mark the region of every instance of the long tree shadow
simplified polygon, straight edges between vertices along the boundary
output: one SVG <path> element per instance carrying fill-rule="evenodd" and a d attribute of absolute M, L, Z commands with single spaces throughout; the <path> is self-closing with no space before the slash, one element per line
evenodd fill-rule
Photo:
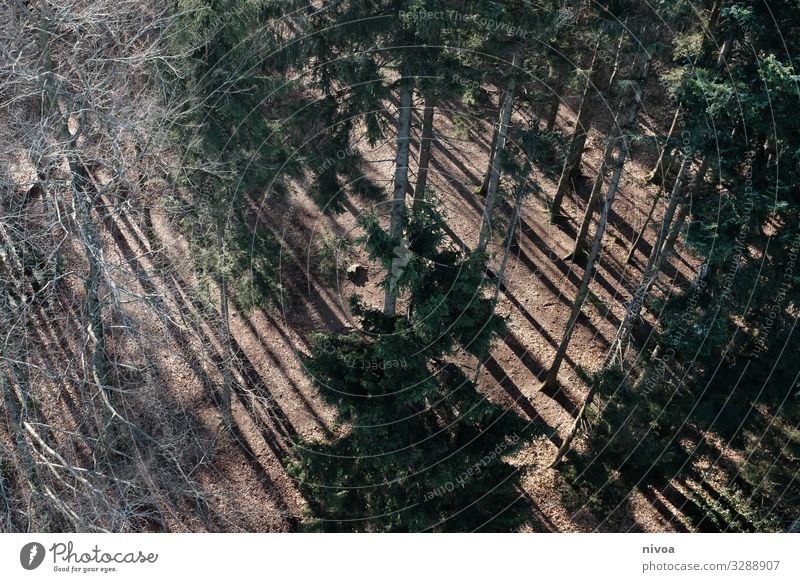
<path fill-rule="evenodd" d="M 308 270 L 300 261 L 294 252 L 299 245 L 295 239 L 301 238 L 299 226 L 290 222 L 282 221 L 280 225 L 273 224 L 269 214 L 263 215 L 259 213 L 248 217 L 249 225 L 252 229 L 258 228 L 260 223 L 288 252 L 282 253 L 281 268 L 281 283 L 287 288 L 287 299 L 295 298 L 291 305 L 292 310 L 300 310 L 298 316 L 307 321 L 313 321 L 317 319 L 310 310 L 313 309 L 318 314 L 322 324 L 330 331 L 344 327 L 344 323 L 339 316 L 335 313 L 324 299 L 323 285 Z M 248 198 L 252 210 L 258 212 L 259 204 L 248 194 Z M 308 289 L 304 291 L 298 282 L 307 281 Z M 299 301 L 298 298 L 304 298 L 306 301 Z M 275 215 L 283 218 L 282 214 Z M 330 299 L 335 304 L 336 300 Z"/>
<path fill-rule="evenodd" d="M 655 491 L 655 487 L 648 485 L 643 485 L 639 490 L 649 503 L 669 525 L 673 527 L 681 533 L 687 533 L 691 531 L 683 524 L 674 511 L 670 510 L 658 496 Z"/>
<path fill-rule="evenodd" d="M 528 398 L 519 388 L 516 384 L 505 372 L 493 356 L 489 355 L 484 361 L 483 364 L 486 369 L 492 376 L 499 386 L 504 389 L 514 402 L 527 416 L 533 422 L 545 427 L 548 438 L 555 446 L 560 447 L 562 443 L 562 440 L 554 428 L 549 425 L 538 413 Z"/>
<path fill-rule="evenodd" d="M 544 255 L 548 256 L 552 265 L 576 288 L 580 287 L 581 278 L 574 269 L 558 256 L 538 235 L 528 223 L 521 219 L 521 230 L 535 247 Z M 612 297 L 618 296 L 618 291 L 596 268 L 593 274 L 592 281 L 597 283 Z M 520 250 L 520 257 L 523 261 L 533 272 L 537 271 L 532 260 Z M 613 326 L 618 327 L 621 322 L 610 312 L 605 315 Z M 556 296 L 563 295 L 551 282 L 548 286 Z M 613 274 L 613 270 L 605 269 Z M 622 282 L 621 277 L 617 281 Z M 597 333 L 596 327 L 593 331 Z"/>
<path fill-rule="evenodd" d="M 46 320 L 39 316 L 39 321 L 28 329 L 31 338 L 39 341 L 39 349 L 35 350 L 36 357 L 47 372 L 50 381 L 60 380 L 62 388 L 57 395 L 73 422 L 73 430 L 63 431 L 53 434 L 51 428 L 54 424 L 39 416 L 38 406 L 34 411 L 41 436 L 65 457 L 74 461 L 79 470 L 98 467 L 98 438 L 91 436 L 93 426 L 97 428 L 97 420 L 91 417 L 92 407 L 77 404 L 74 393 L 80 396 L 81 402 L 87 402 L 93 398 L 84 392 L 82 379 L 68 376 L 74 365 L 80 366 L 80 360 L 72 350 L 67 340 L 68 334 L 66 326 L 71 322 L 75 322 L 75 332 L 82 328 L 78 323 L 83 320 L 74 301 L 62 305 L 57 317 L 52 312 Z M 195 493 L 186 494 L 179 489 L 162 492 L 150 505 L 139 504 L 131 519 L 135 521 L 137 531 L 167 531 L 165 509 L 169 510 L 173 515 L 184 515 L 187 509 L 205 525 L 209 526 L 209 515 Z M 150 427 L 158 425 L 149 418 L 150 409 L 126 405 L 126 421 L 131 423 L 130 435 L 135 441 L 139 454 L 144 454 L 148 451 L 166 459 L 153 445 L 158 443 L 141 427 Z M 127 368 L 112 367 L 112 386 L 124 392 L 129 386 L 138 387 L 142 384 L 135 381 L 136 375 L 129 379 L 130 373 L 119 376 Z M 194 415 L 183 409 L 183 417 L 190 427 L 193 435 L 203 430 L 201 424 Z M 160 381 L 161 386 L 169 385 L 161 376 L 161 371 L 148 362 L 147 366 Z M 166 409 L 170 409 L 168 393 L 159 393 L 158 398 L 160 403 L 167 403 Z M 59 329 L 65 330 L 63 336 L 56 333 L 56 322 L 60 323 Z M 108 346 L 112 359 L 116 351 L 113 344 Z M 49 354 L 61 355 L 57 365 Z M 169 461 L 177 463 L 177 459 L 171 457 Z M 192 483 L 193 488 L 199 487 L 197 483 Z M 161 515 L 160 520 L 156 519 L 155 514 Z M 59 414 L 65 414 L 62 407 Z"/>
<path fill-rule="evenodd" d="M 331 431 L 327 424 L 322 418 L 305 395 L 299 385 L 287 374 L 282 369 L 281 363 L 277 355 L 267 344 L 249 317 L 243 317 L 242 321 L 259 343 L 262 349 L 274 364 L 274 367 L 281 372 L 284 378 L 300 400 L 307 415 L 314 419 L 318 425 L 326 435 L 330 435 Z M 240 313 L 244 313 L 240 304 L 233 298 L 232 302 L 236 307 Z M 286 342 L 288 340 L 281 331 L 280 333 Z"/>
<path fill-rule="evenodd" d="M 691 521 L 695 530 L 701 533 L 719 533 L 719 528 L 709 521 L 705 519 L 709 510 L 708 508 L 703 509 L 697 505 L 695 501 L 691 500 L 683 493 L 674 487 L 671 483 L 667 483 L 660 492 L 678 511 L 687 516 Z"/>
<path fill-rule="evenodd" d="M 471 134 L 471 142 L 479 145 L 488 153 L 491 145 L 489 139 L 486 138 L 486 128 L 479 126 L 476 120 L 480 120 L 491 124 L 498 114 L 500 109 L 488 108 L 483 111 L 484 115 L 488 114 L 491 119 L 483 119 L 479 116 L 475 115 L 471 115 L 466 118 L 466 124 Z M 453 118 L 453 114 L 463 110 L 458 107 L 458 103 L 450 101 L 444 103 L 445 107 L 437 108 L 436 113 L 442 117 L 446 118 L 451 125 L 455 127 L 456 124 Z"/>
<path fill-rule="evenodd" d="M 245 381 L 247 385 L 256 387 L 263 397 L 259 400 L 274 428 L 270 428 L 266 422 L 256 422 L 261 436 L 278 460 L 285 465 L 288 453 L 282 443 L 286 439 L 290 440 L 296 437 L 297 433 L 285 412 L 275 401 L 261 378 L 235 338 L 231 338 L 231 357 L 234 369 Z M 142 287 L 150 297 L 159 297 L 159 291 L 150 279 L 141 259 L 131 248 L 117 221 L 111 219 L 104 222 L 121 253 Z M 207 309 L 196 299 L 189 297 L 185 299 L 181 290 L 189 288 L 179 275 L 174 273 L 169 277 L 161 278 L 162 283 L 181 314 L 206 315 Z M 216 402 L 219 397 L 214 383 L 203 370 L 202 358 L 197 355 L 181 329 L 167 317 L 165 320 L 167 329 L 177 344 L 188 357 L 193 369 L 204 379 L 204 385 Z M 224 345 L 213 331 L 204 331 L 197 326 L 190 324 L 199 338 L 204 338 L 213 364 L 220 371 L 224 370 L 225 360 L 222 354 L 217 350 L 212 349 L 212 341 L 218 345 Z M 252 411 L 252 407 L 247 405 L 248 396 L 243 387 L 234 382 L 233 388 L 244 409 Z M 139 246 L 143 245 L 136 232 L 126 217 L 123 214 L 120 218 Z M 249 446 L 243 441 L 239 443 L 247 454 Z"/>
<path fill-rule="evenodd" d="M 282 517 L 286 520 L 291 530 L 297 530 L 299 523 L 299 519 L 294 514 L 275 483 L 261 463 L 235 420 L 229 428 L 234 439 L 242 449 L 245 458 L 249 466 L 259 481 L 264 491 L 268 493 L 270 497 L 276 504 Z"/>
<path fill-rule="evenodd" d="M 443 146 L 443 142 L 448 142 L 447 137 L 441 136 L 431 142 L 434 150 L 440 152 L 468 178 L 476 185 L 480 184 L 482 180 L 479 180 L 471 170 L 447 148 Z M 396 116 L 391 116 L 387 110 L 381 112 L 384 118 L 388 120 L 396 130 L 397 128 L 397 121 Z M 441 164 L 436 161 L 435 156 L 431 156 L 431 160 L 432 166 L 435 161 L 437 166 L 441 168 Z M 396 107 L 400 105 L 397 102 L 392 100 Z M 418 147 L 418 142 L 415 141 L 414 145 Z M 437 112 L 441 112 L 438 108 Z M 488 143 L 486 148 L 488 151 Z"/>
<path fill-rule="evenodd" d="M 512 332 L 508 332 L 504 338 L 505 343 L 526 366 L 536 378 L 542 377 L 547 371 L 540 363 L 533 358 L 529 351 L 520 343 L 518 339 Z M 546 394 L 558 403 L 570 416 L 575 417 L 579 406 L 562 386 L 558 386 L 554 391 Z"/>
<path fill-rule="evenodd" d="M 552 521 L 541 509 L 538 504 L 526 490 L 518 489 L 519 494 L 528 501 L 529 504 L 532 509 L 533 518 L 536 522 L 532 525 L 536 532 L 555 532 L 559 531 L 558 529 Z"/>
<path fill-rule="evenodd" d="M 533 261 L 525 252 L 520 249 L 514 255 L 533 273 L 540 273 L 536 280 L 540 280 L 557 300 L 564 305 L 571 308 L 573 302 L 569 302 L 565 294 L 560 290 L 538 269 Z M 584 314 L 581 323 L 591 331 L 593 335 L 601 341 L 605 347 L 609 347 L 610 343 L 595 325 Z M 606 317 L 613 325 L 618 327 L 621 322 L 609 312 Z M 559 270 L 567 266 L 560 267 L 556 264 Z M 569 273 L 569 269 L 561 273 Z M 579 279 L 576 285 L 580 285 Z M 595 278 L 598 278 L 596 271 Z M 572 280 L 573 276 L 568 278 Z"/>
<path fill-rule="evenodd" d="M 82 428 L 87 422 L 85 415 L 86 410 L 79 406 L 71 388 L 79 389 L 78 382 L 73 379 L 67 379 L 66 372 L 72 368 L 72 364 L 80 362 L 69 346 L 65 338 L 58 340 L 52 326 L 31 325 L 27 331 L 30 338 L 39 341 L 40 349 L 35 350 L 36 356 L 50 376 L 49 380 L 54 381 L 57 377 L 60 390 L 54 395 L 63 402 L 76 428 L 75 435 L 81 437 L 83 444 L 83 453 L 80 459 L 89 466 L 92 462 L 91 455 L 93 448 Z M 50 345 L 58 345 L 63 356 L 58 362 L 48 355 L 52 352 L 59 354 L 58 350 L 50 349 Z M 59 369 L 63 373 L 56 373 Z M 49 422 L 42 425 L 49 426 Z"/>

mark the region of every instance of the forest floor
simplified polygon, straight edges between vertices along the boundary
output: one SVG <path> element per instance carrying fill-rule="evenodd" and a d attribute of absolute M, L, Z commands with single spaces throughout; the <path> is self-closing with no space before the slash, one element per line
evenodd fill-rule
<path fill-rule="evenodd" d="M 592 130 L 583 163 L 584 180 L 564 204 L 567 222 L 557 226 L 548 222 L 545 209 L 557 183 L 537 172 L 540 193 L 526 199 L 497 312 L 509 318 L 508 330 L 482 369 L 479 386 L 495 401 L 516 410 L 524 418 L 550 426 L 551 436 L 534 442 L 514 460 L 526 474 L 525 493 L 538 516 L 537 531 L 669 531 L 681 528 L 682 514 L 674 507 L 660 513 L 642 493 L 633 491 L 626 506 L 599 518 L 585 507 L 566 508 L 569 487 L 554 469 L 543 469 L 558 447 L 587 392 L 586 375 L 600 366 L 640 276 L 663 211 L 663 203 L 656 208 L 654 222 L 630 265 L 623 265 L 633 239 L 644 219 L 658 187 L 642 183 L 655 160 L 656 146 L 634 148 L 625 169 L 592 287 L 559 378 L 562 389 L 550 395 L 536 390 L 560 340 L 583 271 L 581 266 L 561 260 L 570 250 L 604 146 L 603 136 L 611 129 L 608 116 L 598 115 L 602 121 Z M 284 246 L 285 258 L 281 263 L 281 280 L 291 298 L 274 318 L 260 312 L 250 326 L 246 314 L 238 313 L 237 336 L 269 379 L 268 385 L 278 387 L 274 397 L 303 435 L 317 435 L 330 429 L 330 413 L 316 400 L 302 369 L 300 355 L 308 352 L 308 336 L 315 331 L 342 331 L 355 325 L 346 307 L 349 296 L 356 293 L 364 302 L 378 308 L 384 296 L 377 284 L 383 276 L 380 265 L 370 261 L 355 242 L 344 250 L 345 260 L 334 277 L 325 277 L 318 266 L 321 242 L 346 238 L 352 242 L 361 234 L 356 217 L 372 211 L 388 223 L 388 203 L 369 203 L 350 196 L 344 213 L 334 217 L 320 213 L 299 184 L 283 213 L 275 213 L 268 202 L 254 206 L 254 225 L 271 229 Z M 496 110 L 487 109 L 479 116 L 467 118 L 455 106 L 438 108 L 429 183 L 436 192 L 457 242 L 474 248 L 479 228 L 483 201 L 474 195 L 488 164 L 489 137 Z M 390 132 L 384 141 L 371 148 L 362 143 L 358 146 L 365 159 L 364 173 L 375 185 L 391 187 L 395 138 Z M 687 287 L 697 265 L 679 257 L 665 270 L 676 287 Z M 660 106 L 656 95 L 656 115 L 646 111 L 639 117 L 645 136 L 670 123 L 671 112 Z M 558 125 L 567 136 L 574 130 L 577 96 L 562 106 Z M 346 279 L 343 269 L 350 262 L 368 266 L 368 283 L 358 287 Z M 279 370 L 259 356 L 257 337 L 285 364 Z M 498 265 L 503 236 L 492 237 Z M 414 128 L 420 127 L 421 103 L 416 103 Z M 415 137 L 411 148 L 413 169 L 419 142 Z M 500 209 L 507 224 L 512 209 L 506 204 Z M 496 231 L 506 231 L 502 219 Z"/>
<path fill-rule="evenodd" d="M 167 436 L 189 450 L 213 450 L 211 458 L 197 458 L 194 478 L 203 501 L 197 508 L 174 508 L 174 515 L 161 515 L 174 531 L 287 531 L 295 529 L 307 505 L 286 470 L 289 449 L 300 435 L 313 440 L 336 433 L 333 411 L 322 402 L 303 368 L 302 356 L 309 353 L 312 333 L 349 330 L 356 325 L 347 310 L 348 297 L 355 292 L 369 305 L 381 305 L 380 270 L 355 242 L 344 252 L 346 262 L 358 262 L 368 267 L 368 283 L 358 288 L 340 272 L 333 279 L 320 266 L 320 241 L 358 238 L 357 216 L 372 211 L 386 219 L 389 206 L 349 197 L 343 213 L 333 216 L 320 213 L 300 182 L 279 205 L 264 192 L 251 194 L 252 228 L 269 230 L 281 244 L 280 281 L 287 293 L 280 309 L 246 311 L 233 302 L 231 306 L 232 355 L 228 356 L 218 324 L 217 290 L 212 286 L 199 287 L 193 273 L 189 251 L 167 208 L 153 209 L 151 230 L 139 218 L 116 214 L 102 231 L 115 260 L 136 275 L 127 285 L 139 298 L 126 311 L 136 321 L 147 355 L 167 391 L 152 397 L 166 414 L 184 419 L 185 432 Z M 624 505 L 605 515 L 595 515 L 589 507 L 570 504 L 570 486 L 556 469 L 544 469 L 567 432 L 588 390 L 586 376 L 599 368 L 640 276 L 656 232 L 652 225 L 628 266 L 623 261 L 658 189 L 642 181 L 656 159 L 653 139 L 634 147 L 625 168 L 591 289 L 559 377 L 561 389 L 548 395 L 536 390 L 562 336 L 583 267 L 560 259 L 570 250 L 604 146 L 611 117 L 600 113 L 588 139 L 578 191 L 564 202 L 565 222 L 556 226 L 547 220 L 546 205 L 556 187 L 554 180 L 536 172 L 541 191 L 525 199 L 497 313 L 508 317 L 508 329 L 481 370 L 480 389 L 496 402 L 516 410 L 522 417 L 549 427 L 549 435 L 533 442 L 512 460 L 524 471 L 525 501 L 535 508 L 533 531 L 685 531 L 691 528 L 686 516 L 660 492 L 633 490 Z M 437 109 L 434 144 L 429 182 L 439 197 L 455 237 L 471 248 L 477 241 L 483 202 L 474 193 L 487 167 L 493 108 L 471 118 L 447 106 Z M 40 366 L 53 369 L 45 354 L 68 353 L 67 361 L 78 362 L 80 349 L 68 339 L 82 336 L 73 329 L 79 314 L 65 310 L 42 325 Z M 230 356 L 243 389 L 234 395 L 232 431 L 221 431 L 218 404 L 209 386 L 220 383 L 218 363 Z M 357 146 L 366 160 L 364 171 L 376 185 L 389 186 L 393 175 L 394 135 L 375 147 Z M 64 430 L 76 430 L 82 421 L 73 408 L 79 394 L 67 386 L 56 387 L 58 398 L 40 414 L 62 418 Z M 687 287 L 698 265 L 679 245 L 664 274 L 673 282 L 662 289 L 663 293 Z M 654 91 L 639 119 L 641 132 L 651 136 L 669 126 L 672 114 Z M 577 96 L 566 96 L 557 123 L 566 136 L 573 133 Z M 175 317 L 160 318 L 147 302 L 157 302 Z M 499 261 L 502 235 L 492 238 L 495 266 Z M 511 218 L 508 204 L 498 207 L 504 222 Z M 414 128 L 420 127 L 421 105 L 417 104 Z M 654 215 L 657 224 L 665 208 L 661 202 Z M 387 117 L 393 121 L 395 106 L 388 106 Z M 414 169 L 418 140 L 412 144 Z"/>

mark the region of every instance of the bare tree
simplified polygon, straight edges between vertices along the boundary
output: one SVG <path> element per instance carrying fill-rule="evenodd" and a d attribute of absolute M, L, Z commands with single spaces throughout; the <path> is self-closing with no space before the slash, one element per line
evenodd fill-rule
<path fill-rule="evenodd" d="M 484 252 L 488 244 L 491 231 L 492 214 L 498 193 L 501 175 L 502 162 L 510 125 L 516 86 L 516 76 L 522 62 L 521 53 L 517 47 L 513 51 L 508 84 L 504 94 L 499 117 L 497 135 L 497 142 L 493 150 L 490 165 L 489 180 L 477 248 L 478 252 Z"/>
<path fill-rule="evenodd" d="M 159 0 L 143 5 L 135 0 L 41 0 L 30 2 L 15 0 L 0 5 L 0 289 L 0 390 L 8 422 L 0 430 L 0 455 L 12 455 L 13 484 L 0 483 L 0 502 L 7 510 L 5 529 L 24 531 L 122 531 L 142 528 L 142 520 L 163 524 L 163 515 L 172 511 L 169 499 L 200 495 L 189 477 L 194 468 L 181 466 L 187 445 L 175 422 L 163 419 L 152 360 L 132 314 L 138 307 L 158 321 L 172 317 L 154 290 L 143 289 L 139 271 L 120 249 L 119 217 L 136 219 L 151 197 L 141 177 L 163 175 L 171 154 L 167 132 L 174 115 L 166 109 L 157 85 L 158 67 L 171 65 L 163 35 L 170 25 L 168 2 Z M 57 402 L 74 400 L 71 420 L 62 417 Z M 135 421 L 141 414 L 154 419 L 145 429 Z"/>
<path fill-rule="evenodd" d="M 431 154 L 433 138 L 433 125 L 435 109 L 433 103 L 433 98 L 429 96 L 425 98 L 423 113 L 423 121 L 420 142 L 420 146 L 418 158 L 418 165 L 417 180 L 414 191 L 412 212 L 417 212 L 424 200 Z"/>
<path fill-rule="evenodd" d="M 599 41 L 595 46 L 588 72 L 585 73 L 586 79 L 578 111 L 575 130 L 571 139 L 568 151 L 559 181 L 550 209 L 551 218 L 561 215 L 561 206 L 567 191 L 573 185 L 575 178 L 579 175 L 582 156 L 594 112 L 594 104 L 592 96 L 598 89 L 596 85 L 602 69 L 597 62 L 597 57 L 600 46 Z"/>
<path fill-rule="evenodd" d="M 581 280 L 563 336 L 557 348 L 556 353 L 543 381 L 538 388 L 543 391 L 550 390 L 557 384 L 557 377 L 565 356 L 584 303 L 589 291 L 589 285 L 594 275 L 595 263 L 599 254 L 609 215 L 619 184 L 629 149 L 629 142 L 630 138 L 626 133 L 635 123 L 641 104 L 642 94 L 647 78 L 647 65 L 640 88 L 634 86 L 633 105 L 627 119 L 623 123 L 620 129 L 618 152 L 615 162 L 614 169 L 603 204 L 598 224 L 589 253 L 583 276 Z"/>
<path fill-rule="evenodd" d="M 410 145 L 413 84 L 408 80 L 401 82 L 397 144 L 395 164 L 394 191 L 390 217 L 389 236 L 393 239 L 399 241 L 402 234 L 402 223 L 405 212 L 405 200 L 408 189 L 409 151 Z M 384 315 L 395 315 L 397 297 L 394 288 L 394 273 L 390 273 L 384 298 Z"/>

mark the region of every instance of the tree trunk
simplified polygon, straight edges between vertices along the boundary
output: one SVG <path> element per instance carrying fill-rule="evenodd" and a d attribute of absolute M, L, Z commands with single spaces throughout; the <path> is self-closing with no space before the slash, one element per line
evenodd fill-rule
<path fill-rule="evenodd" d="M 613 160 L 614 139 L 610 139 L 606 147 L 600 167 L 593 183 L 593 185 L 585 210 L 583 218 L 577 233 L 573 250 L 562 259 L 574 262 L 580 261 L 586 253 L 586 249 L 588 241 L 588 234 L 594 212 L 606 175 L 607 171 Z"/>
<path fill-rule="evenodd" d="M 592 402 L 597 390 L 598 381 L 595 379 L 592 383 L 585 399 L 575 419 L 567 436 L 564 440 L 551 461 L 546 468 L 552 468 L 556 466 L 570 449 L 573 441 L 577 434 L 579 429 L 585 421 L 586 414 Z"/>
<path fill-rule="evenodd" d="M 394 181 L 394 194 L 390 217 L 389 236 L 399 242 L 402 232 L 402 224 L 405 208 L 405 199 L 408 183 L 409 152 L 413 86 L 411 82 L 407 80 L 401 83 L 397 146 Z M 395 315 L 396 305 L 396 294 L 394 288 L 396 281 L 394 273 L 389 273 L 384 300 L 384 314 L 390 316 Z"/>
<path fill-rule="evenodd" d="M 671 255 L 676 241 L 685 223 L 688 213 L 688 205 L 684 203 L 680 205 L 675 221 L 665 242 L 662 250 L 662 254 L 665 258 Z"/>
<path fill-rule="evenodd" d="M 228 297 L 225 274 L 219 274 L 217 280 L 219 291 L 222 330 L 224 342 L 223 367 L 223 391 L 222 414 L 226 428 L 230 429 L 232 425 L 232 387 L 233 383 L 232 372 L 232 343 L 230 325 Z M 217 221 L 217 251 L 223 267 L 220 271 L 224 273 L 225 269 L 224 223 L 222 218 L 223 214 L 221 212 Z"/>
<path fill-rule="evenodd" d="M 103 306 L 100 294 L 104 261 L 102 247 L 96 224 L 91 215 L 93 203 L 89 190 L 90 179 L 86 168 L 78 161 L 70 158 L 69 163 L 72 176 L 73 194 L 73 205 L 79 236 L 88 264 L 88 271 L 84 286 L 85 291 L 86 327 L 87 344 L 90 348 L 89 361 L 89 370 L 94 383 L 103 394 L 108 383 L 107 375 L 109 368 L 106 346 Z"/>
<path fill-rule="evenodd" d="M 48 4 L 42 0 L 41 7 L 44 16 L 38 39 L 40 49 L 43 55 L 45 107 L 51 109 L 53 114 L 62 118 L 58 130 L 58 136 L 66 150 L 65 154 L 70 172 L 73 195 L 72 202 L 79 237 L 88 265 L 88 273 L 84 285 L 86 296 L 85 300 L 87 345 L 90 346 L 89 362 L 90 374 L 105 401 L 108 397 L 105 390 L 109 366 L 106 348 L 103 305 L 99 296 L 102 283 L 103 263 L 104 259 L 101 240 L 97 231 L 97 226 L 92 217 L 93 200 L 89 191 L 90 177 L 87 169 L 74 153 L 77 143 L 78 130 L 74 136 L 70 134 L 68 117 L 60 111 L 57 96 L 57 90 L 52 81 L 52 63 L 49 48 L 49 26 L 51 11 Z"/>
<path fill-rule="evenodd" d="M 510 78 L 500 113 L 497 142 L 491 164 L 489 181 L 479 239 L 477 248 L 478 252 L 485 252 L 491 233 L 491 216 L 497 196 L 501 174 L 502 161 L 510 123 L 513 106 L 516 83 L 516 69 L 519 68 L 521 59 L 520 53 L 517 49 L 513 54 Z"/>
<path fill-rule="evenodd" d="M 676 111 L 664 144 L 660 152 L 659 157 L 654 166 L 653 170 L 646 176 L 645 181 L 649 183 L 659 183 L 663 184 L 670 164 L 670 155 L 672 148 L 669 143 L 673 137 L 678 124 L 681 112 L 681 106 Z"/>
<path fill-rule="evenodd" d="M 683 160 L 677 177 L 670 196 L 670 200 L 667 206 L 657 238 L 650 255 L 646 266 L 645 271 L 652 270 L 660 261 L 662 248 L 674 216 L 676 210 L 682 196 L 682 192 L 685 181 L 686 175 L 692 162 L 692 155 L 686 155 Z"/>
<path fill-rule="evenodd" d="M 686 155 L 683 160 L 670 196 L 670 200 L 665 212 L 660 229 L 642 276 L 641 282 L 634 293 L 610 350 L 612 357 L 611 362 L 615 361 L 622 364 L 632 324 L 640 316 L 642 305 L 657 274 L 661 263 L 662 255 L 661 251 L 680 199 L 687 172 L 692 161 L 692 155 Z"/>
<path fill-rule="evenodd" d="M 475 192 L 475 194 L 482 197 L 486 197 L 490 179 L 492 166 L 499 134 L 499 124 L 494 124 L 492 137 L 489 154 L 489 166 L 486 171 L 481 185 Z M 504 98 L 500 100 L 504 103 Z"/>
<path fill-rule="evenodd" d="M 583 304 L 589 292 L 589 285 L 594 273 L 594 268 L 600 249 L 611 207 L 618 187 L 628 150 L 627 136 L 623 135 L 621 148 L 616 161 L 615 167 L 601 213 L 597 230 L 594 236 L 591 248 L 585 269 L 563 337 L 557 349 L 552 363 L 539 389 L 546 392 L 557 385 L 557 376 L 566 354 L 577 320 L 580 315 Z"/>
<path fill-rule="evenodd" d="M 634 126 L 642 101 L 642 97 L 647 80 L 649 67 L 649 61 L 645 66 L 642 84 L 638 92 L 634 92 L 634 104 L 628 118 L 621 125 L 619 138 L 621 142 L 620 148 L 604 202 L 600 217 L 584 272 L 563 337 L 556 351 L 552 364 L 539 388 L 543 391 L 549 390 L 557 385 L 557 377 L 571 339 L 576 323 L 589 290 L 589 284 L 594 273 L 594 268 L 605 231 L 609 215 L 619 184 L 629 148 L 627 131 Z"/>
<path fill-rule="evenodd" d="M 665 257 L 672 253 L 673 248 L 687 217 L 689 207 L 685 199 L 681 205 L 678 214 L 662 249 L 661 254 Z M 695 175 L 692 179 L 688 187 L 689 192 L 692 194 L 696 193 L 698 185 L 703 181 L 707 172 L 709 165 L 707 158 L 702 162 Z"/>
<path fill-rule="evenodd" d="M 626 257 L 624 264 L 629 264 L 637 248 L 639 243 L 643 237 L 654 213 L 656 207 L 661 197 L 662 190 L 659 190 L 658 194 L 654 198 L 647 216 L 643 224 L 638 232 Z"/>
<path fill-rule="evenodd" d="M 707 33 L 704 38 L 704 44 L 711 35 L 716 28 L 721 14 L 721 9 L 723 4 L 723 0 L 716 0 L 712 8 L 709 19 L 709 22 L 707 26 Z"/>
<path fill-rule="evenodd" d="M 713 48 L 716 43 L 713 35 L 716 29 L 720 19 L 723 0 L 716 0 L 709 15 L 709 20 L 705 29 L 703 32 L 703 36 L 699 53 L 704 62 L 708 62 Z"/>
<path fill-rule="evenodd" d="M 727 61 L 729 54 L 732 48 L 734 41 L 734 37 L 729 35 L 724 41 L 719 54 L 716 65 L 717 69 L 722 69 Z"/>
<path fill-rule="evenodd" d="M 582 156 L 592 119 L 593 113 L 593 102 L 592 95 L 595 88 L 597 73 L 600 68 L 597 64 L 598 44 L 595 49 L 579 107 L 576 124 L 560 179 L 550 209 L 551 217 L 561 216 L 561 207 L 565 194 L 579 173 Z"/>
<path fill-rule="evenodd" d="M 424 106 L 423 121 L 418 160 L 418 169 L 417 180 L 414 192 L 412 210 L 415 214 L 419 210 L 424 201 L 427 184 L 427 179 L 432 147 L 433 133 L 434 108 L 431 97 L 426 97 Z"/>
<path fill-rule="evenodd" d="M 21 455 L 23 467 L 21 471 L 33 497 L 38 494 L 36 467 L 34 460 L 26 439 L 23 424 L 27 416 L 27 404 L 29 397 L 25 390 L 25 386 L 18 382 L 15 390 L 7 380 L 5 372 L 0 369 L 0 391 L 3 397 L 3 402 L 8 413 L 8 418 L 7 422 L 13 435 L 16 446 L 16 451 Z M 14 372 L 14 376 L 20 376 L 16 372 L 16 363 L 10 361 L 8 365 Z M 12 353 L 10 360 L 25 358 L 17 353 Z M 2 353 L 3 359 L 6 359 L 7 353 Z M 4 351 L 8 345 L 3 345 Z"/>
<path fill-rule="evenodd" d="M 577 234 L 572 252 L 566 255 L 562 260 L 570 260 L 576 262 L 582 259 L 585 254 L 588 241 L 588 234 L 597 201 L 608 170 L 613 160 L 613 153 L 615 141 L 611 134 L 603 155 L 600 167 L 594 181 L 581 224 Z M 606 85 L 607 90 L 613 89 L 619 67 L 621 49 L 624 36 L 622 33 L 617 44 L 614 63 Z M 619 108 L 614 119 L 618 118 Z"/>
<path fill-rule="evenodd" d="M 527 184 L 527 180 L 523 180 L 515 193 L 514 200 L 515 204 L 511 220 L 508 227 L 506 242 L 504 248 L 503 256 L 500 267 L 496 275 L 496 282 L 493 294 L 493 302 L 490 317 L 494 316 L 501 286 L 507 265 L 511 247 L 519 220 L 522 200 Z M 473 382 L 477 382 L 480 375 L 480 371 L 482 367 L 482 360 L 479 359 L 473 378 Z M 530 167 L 526 166 L 524 173 L 526 176 L 530 171 Z"/>

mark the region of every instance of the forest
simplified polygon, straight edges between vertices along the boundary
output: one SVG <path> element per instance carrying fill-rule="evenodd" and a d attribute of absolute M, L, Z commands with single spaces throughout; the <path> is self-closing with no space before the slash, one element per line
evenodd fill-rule
<path fill-rule="evenodd" d="M 800 532 L 800 181 L 800 76 L 792 65 L 800 50 L 800 2 L 787 0 L 5 0 L 0 3 L 0 532 Z"/>

